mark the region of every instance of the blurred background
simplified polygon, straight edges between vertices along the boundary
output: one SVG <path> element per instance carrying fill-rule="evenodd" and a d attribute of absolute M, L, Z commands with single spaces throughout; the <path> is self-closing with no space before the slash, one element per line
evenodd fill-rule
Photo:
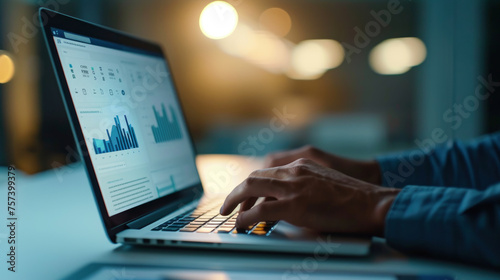
<path fill-rule="evenodd" d="M 500 129 L 500 117 L 495 109 L 500 108 L 500 98 L 494 91 L 494 85 L 486 86 L 484 80 L 500 81 L 500 58 L 497 53 L 500 43 L 500 1 L 430 0 L 411 1 L 381 0 L 230 0 L 224 1 L 186 0 L 15 0 L 0 0 L 0 165 L 14 164 L 29 174 L 78 161 L 78 156 L 37 18 L 37 8 L 43 6 L 80 18 L 117 29 L 160 43 L 168 56 L 191 132 L 199 153 L 263 155 L 271 151 L 295 148 L 309 143 L 330 152 L 357 158 L 368 158 L 383 153 L 416 147 L 418 143 L 432 137 L 432 130 L 443 129 L 450 138 L 467 140 Z M 294 115 L 278 130 L 270 121 L 278 115 Z M 483 101 L 475 94 L 478 86 L 485 95 L 489 88 L 491 93 Z"/>

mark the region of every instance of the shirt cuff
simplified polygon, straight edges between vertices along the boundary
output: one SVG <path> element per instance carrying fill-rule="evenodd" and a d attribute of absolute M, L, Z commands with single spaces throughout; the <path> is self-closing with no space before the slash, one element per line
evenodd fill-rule
<path fill-rule="evenodd" d="M 382 180 L 382 186 L 400 188 L 405 187 L 400 184 L 391 186 L 387 176 L 385 176 L 389 173 L 397 173 L 399 163 L 401 162 L 394 155 L 391 155 L 387 156 L 380 156 L 375 159 L 378 163 L 380 167 Z"/>
<path fill-rule="evenodd" d="M 451 256 L 457 253 L 456 245 L 459 243 L 461 233 L 458 230 L 457 221 L 459 213 L 459 207 L 467 192 L 472 190 L 453 188 L 436 187 L 424 186 L 415 186 L 411 185 L 403 188 L 394 201 L 386 217 L 385 224 L 385 237 L 388 244 L 392 247 L 403 251 L 414 252 L 422 252 L 431 253 L 438 256 Z"/>

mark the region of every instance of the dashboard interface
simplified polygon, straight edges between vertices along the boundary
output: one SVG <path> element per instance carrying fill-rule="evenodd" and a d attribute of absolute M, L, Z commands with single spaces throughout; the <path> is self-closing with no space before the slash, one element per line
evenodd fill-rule
<path fill-rule="evenodd" d="M 195 163 L 195 154 L 189 138 L 186 125 L 170 74 L 163 56 L 102 40 L 67 32 L 61 29 L 51 28 L 52 34 L 76 112 L 109 217 L 175 192 L 200 183 Z"/>

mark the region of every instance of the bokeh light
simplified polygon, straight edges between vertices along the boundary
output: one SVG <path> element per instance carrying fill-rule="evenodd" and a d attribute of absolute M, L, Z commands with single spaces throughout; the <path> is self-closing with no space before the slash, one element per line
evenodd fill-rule
<path fill-rule="evenodd" d="M 238 14 L 234 7 L 228 3 L 223 1 L 214 1 L 206 6 L 201 13 L 199 23 L 202 33 L 206 36 L 211 39 L 221 39 L 226 37 L 232 34 L 236 27 L 238 23 Z"/>
<path fill-rule="evenodd" d="M 403 38 L 399 38 L 400 41 L 404 43 L 411 52 L 412 54 L 410 58 L 410 66 L 416 66 L 422 63 L 425 59 L 427 55 L 427 51 L 425 45 L 419 38 L 413 37 L 407 37 Z"/>
<path fill-rule="evenodd" d="M 251 28 L 244 24 L 239 24 L 235 30 L 231 35 L 227 37 L 217 41 L 218 46 L 226 53 L 233 56 L 240 57 L 244 57 L 249 53 L 253 46 L 255 42 L 255 32 Z"/>
<path fill-rule="evenodd" d="M 292 26 L 292 21 L 290 15 L 284 10 L 280 8 L 271 8 L 264 11 L 261 15 L 259 21 L 261 26 L 279 36 L 283 37 L 287 35 L 290 31 Z"/>
<path fill-rule="evenodd" d="M 344 60 L 345 54 L 343 46 L 337 41 L 328 39 L 322 39 L 318 40 L 310 40 L 310 42 L 320 45 L 326 55 L 325 66 L 326 69 L 332 69 L 337 67 L 341 65 Z"/>
<path fill-rule="evenodd" d="M 338 67 L 344 59 L 345 54 L 343 48 L 340 43 L 334 40 L 328 40 L 307 40 L 300 43 L 293 49 L 291 59 L 291 68 L 288 74 L 289 77 L 295 79 L 316 79 L 322 76 L 327 70 Z"/>
<path fill-rule="evenodd" d="M 233 33 L 228 37 L 217 41 L 218 46 L 226 53 L 233 56 L 240 57 L 272 73 L 285 73 L 289 65 L 290 49 L 287 44 L 287 42 L 268 31 L 257 31 L 244 24 L 240 24 Z"/>
<path fill-rule="evenodd" d="M 265 31 L 255 31 L 253 38 L 254 38 L 254 42 L 245 57 L 248 60 L 256 64 L 273 73 L 284 73 L 288 67 L 289 63 L 289 49 L 285 43 L 273 34 Z"/>
<path fill-rule="evenodd" d="M 426 59 L 426 48 L 424 44 L 420 39 L 412 37 L 407 37 L 405 38 L 395 38 L 386 40 L 374 47 L 370 54 L 369 59 L 370 65 L 375 72 L 384 75 L 394 75 L 406 73 L 408 71 L 414 66 L 421 64 Z"/>
<path fill-rule="evenodd" d="M 7 52 L 0 51 L 0 84 L 3 84 L 8 82 L 11 80 L 15 73 L 15 67 L 14 63 L 12 59 Z"/>

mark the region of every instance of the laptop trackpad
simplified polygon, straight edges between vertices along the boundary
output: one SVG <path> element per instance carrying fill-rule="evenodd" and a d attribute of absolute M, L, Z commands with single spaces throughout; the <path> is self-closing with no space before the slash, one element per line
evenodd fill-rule
<path fill-rule="evenodd" d="M 351 234 L 347 235 L 341 234 L 334 234 L 322 233 L 312 230 L 295 226 L 289 223 L 282 221 L 280 221 L 276 227 L 270 235 L 270 237 L 277 238 L 282 238 L 294 240 L 314 241 L 331 243 L 332 242 L 360 242 L 370 244 L 371 242 L 371 237 L 367 236 L 354 236 Z"/>
<path fill-rule="evenodd" d="M 280 221 L 276 227 L 269 236 L 276 237 L 285 237 L 289 239 L 299 239 L 304 240 L 313 239 L 313 240 L 319 235 L 320 235 L 318 232 L 304 228 L 298 227 L 286 222 L 282 221 Z"/>

